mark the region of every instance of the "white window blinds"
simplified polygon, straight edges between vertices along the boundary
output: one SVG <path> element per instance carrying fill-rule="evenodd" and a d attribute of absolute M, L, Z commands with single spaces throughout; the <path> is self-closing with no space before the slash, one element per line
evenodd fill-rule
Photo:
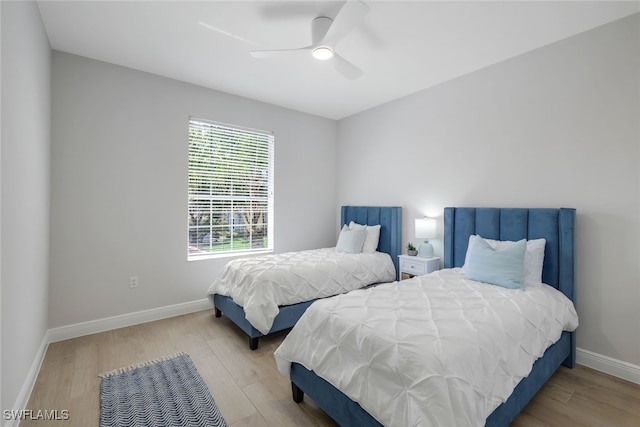
<path fill-rule="evenodd" d="M 242 251 L 261 251 L 273 249 L 273 176 L 274 138 L 271 133 L 233 127 L 190 117 L 189 123 L 188 196 L 188 258 L 192 259 L 208 255 Z"/>

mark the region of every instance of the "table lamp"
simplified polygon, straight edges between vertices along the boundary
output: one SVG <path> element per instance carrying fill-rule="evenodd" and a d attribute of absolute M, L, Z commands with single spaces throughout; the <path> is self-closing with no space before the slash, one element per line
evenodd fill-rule
<path fill-rule="evenodd" d="M 430 258 L 434 257 L 434 250 L 432 245 L 428 241 L 428 239 L 436 237 L 436 220 L 432 218 L 421 218 L 415 219 L 415 237 L 421 239 L 425 239 L 423 243 L 419 247 L 418 252 L 418 256 L 425 258 Z"/>

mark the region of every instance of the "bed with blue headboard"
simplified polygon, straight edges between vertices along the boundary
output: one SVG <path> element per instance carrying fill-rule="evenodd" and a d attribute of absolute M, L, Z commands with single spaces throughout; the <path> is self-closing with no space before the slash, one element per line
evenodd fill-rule
<path fill-rule="evenodd" d="M 348 225 L 352 222 L 362 225 L 373 226 L 380 225 L 380 234 L 378 242 L 377 251 L 389 254 L 397 275 L 398 269 L 398 257 L 401 253 L 401 238 L 402 230 L 401 226 L 402 214 L 402 207 L 386 206 L 341 206 L 341 226 Z M 254 351 L 258 346 L 259 338 L 264 335 L 248 321 L 244 308 L 236 303 L 231 297 L 214 293 L 209 295 L 214 307 L 216 317 L 220 317 L 223 313 L 236 325 L 249 336 L 249 346 Z M 311 300 L 278 307 L 279 311 L 268 334 L 292 328 L 305 311 L 315 300 Z"/>
<path fill-rule="evenodd" d="M 574 302 L 574 235 L 575 209 L 562 209 L 455 208 L 451 207 L 444 210 L 444 269 L 454 269 L 464 265 L 470 235 L 479 235 L 486 239 L 517 241 L 521 239 L 533 240 L 542 238 L 546 240 L 542 273 L 543 282 L 559 290 L 570 300 Z M 569 332 L 565 330 L 557 341 L 546 349 L 542 357 L 536 360 L 529 374 L 520 381 L 510 395 L 486 419 L 486 426 L 508 426 L 537 392 L 561 365 L 573 367 L 575 360 L 575 332 Z M 309 369 L 293 360 L 287 359 L 285 365 L 289 368 L 294 402 L 301 402 L 306 392 L 319 406 L 341 425 L 358 426 L 377 426 L 382 425 L 355 401 L 348 397 L 340 390 L 315 373 L 309 363 L 305 363 Z M 383 285 L 370 291 L 377 292 L 392 285 Z M 283 344 L 297 332 L 295 327 Z M 281 371 L 279 357 L 279 348 L 275 354 Z M 422 404 L 429 406 L 428 400 Z M 314 307 L 313 313 L 320 308 Z"/>

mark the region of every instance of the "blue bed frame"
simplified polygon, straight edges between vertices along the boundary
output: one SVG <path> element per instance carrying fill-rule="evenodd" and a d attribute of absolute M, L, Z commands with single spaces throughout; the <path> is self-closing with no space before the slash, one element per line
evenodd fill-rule
<path fill-rule="evenodd" d="M 543 281 L 561 291 L 574 302 L 574 237 L 575 209 L 564 208 L 558 209 L 486 208 L 445 208 L 444 268 L 461 267 L 464 263 L 469 235 L 476 234 L 495 240 L 512 240 L 545 238 L 546 242 L 543 269 Z M 575 332 L 563 332 L 561 339 L 548 348 L 542 357 L 534 363 L 531 373 L 519 383 L 509 398 L 497 408 L 486 420 L 486 426 L 508 426 L 561 365 L 572 368 L 575 363 Z M 299 364 L 292 363 L 290 375 L 294 402 L 301 402 L 306 392 L 323 410 L 342 426 L 381 426 L 378 422 L 359 405 L 323 379 Z"/>
<path fill-rule="evenodd" d="M 402 207 L 370 206 L 341 206 L 341 224 L 348 224 L 352 221 L 365 225 L 381 225 L 378 251 L 388 253 L 391 257 L 395 267 L 397 280 L 399 269 L 397 256 L 401 254 L 402 246 L 401 240 L 402 232 L 401 223 Z M 220 317 L 223 313 L 249 336 L 249 346 L 251 350 L 257 349 L 260 337 L 264 335 L 254 327 L 246 318 L 244 310 L 229 297 L 213 293 L 210 297 L 214 306 L 216 317 Z M 296 304 L 279 307 L 279 313 L 274 320 L 273 325 L 268 334 L 292 328 L 303 313 L 316 300 L 312 300 Z"/>

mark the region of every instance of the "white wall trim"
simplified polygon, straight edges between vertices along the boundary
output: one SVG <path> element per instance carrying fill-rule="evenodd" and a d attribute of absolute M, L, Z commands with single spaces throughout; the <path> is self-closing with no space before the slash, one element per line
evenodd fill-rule
<path fill-rule="evenodd" d="M 49 342 L 55 342 L 78 337 L 148 322 L 167 318 L 213 308 L 213 306 L 209 299 L 205 298 L 204 299 L 146 310 L 105 318 L 49 329 Z"/>
<path fill-rule="evenodd" d="M 583 365 L 596 370 L 640 385 L 640 366 L 629 363 L 583 349 L 577 347 L 576 354 L 576 363 Z"/>
<path fill-rule="evenodd" d="M 35 357 L 32 363 L 27 376 L 20 391 L 12 408 L 2 408 L 5 409 L 25 409 L 26 407 L 41 368 L 49 342 L 49 331 L 47 330 L 44 335 Z M 20 419 L 8 419 L 4 425 L 6 427 L 13 427 L 19 425 Z"/>

